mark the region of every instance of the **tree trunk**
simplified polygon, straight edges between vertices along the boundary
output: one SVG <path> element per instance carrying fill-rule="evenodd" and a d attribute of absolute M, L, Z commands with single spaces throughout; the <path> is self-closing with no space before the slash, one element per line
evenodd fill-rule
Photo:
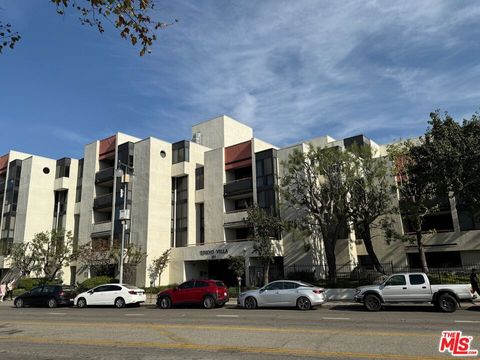
<path fill-rule="evenodd" d="M 382 265 L 379 261 L 377 256 L 374 250 L 369 226 L 367 225 L 368 226 L 363 226 L 363 228 L 361 231 L 362 239 L 364 243 L 367 252 L 372 263 L 377 271 L 385 275 L 386 274 L 384 269 Z"/>
<path fill-rule="evenodd" d="M 269 282 L 269 274 L 270 262 L 266 262 L 264 265 L 264 267 L 263 272 L 264 270 L 263 276 L 263 280 L 264 286 L 268 284 Z"/>
<path fill-rule="evenodd" d="M 429 273 L 426 257 L 425 252 L 422 241 L 422 232 L 420 231 L 416 231 L 416 241 L 419 255 L 423 272 L 427 274 Z"/>
<path fill-rule="evenodd" d="M 325 253 L 327 261 L 328 269 L 328 274 L 327 283 L 330 285 L 335 286 L 337 283 L 337 274 L 336 263 L 335 248 L 334 244 L 332 244 L 330 240 L 324 237 L 324 241 Z"/>

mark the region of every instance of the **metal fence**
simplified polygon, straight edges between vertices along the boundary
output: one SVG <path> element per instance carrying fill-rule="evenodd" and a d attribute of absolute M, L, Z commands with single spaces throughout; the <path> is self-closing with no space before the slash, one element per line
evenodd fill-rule
<path fill-rule="evenodd" d="M 340 282 L 365 283 L 369 283 L 381 281 L 384 277 L 394 273 L 409 272 L 422 272 L 422 268 L 406 266 L 399 266 L 392 263 L 386 263 L 382 264 L 385 275 L 378 272 L 371 266 L 365 266 L 348 263 L 337 266 L 337 280 Z M 284 279 L 300 280 L 308 282 L 320 282 L 325 280 L 328 275 L 328 267 L 323 265 L 298 265 L 284 266 L 280 264 L 271 264 L 269 272 L 269 281 Z M 470 283 L 470 274 L 472 268 L 480 269 L 480 263 L 472 264 L 455 267 L 430 267 L 428 273 L 430 280 L 433 284 L 448 283 Z M 249 278 L 251 286 L 259 286 L 263 285 L 263 267 L 250 266 L 249 269 Z"/>

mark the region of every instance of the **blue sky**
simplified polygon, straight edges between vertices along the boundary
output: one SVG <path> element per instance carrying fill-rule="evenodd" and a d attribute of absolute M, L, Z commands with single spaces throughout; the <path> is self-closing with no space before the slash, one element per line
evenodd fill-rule
<path fill-rule="evenodd" d="M 120 131 L 140 137 L 154 136 L 169 141 L 189 139 L 191 125 L 224 113 L 255 128 L 255 136 L 280 146 L 325 134 L 338 138 L 362 133 L 380 143 L 417 135 L 425 131 L 429 112 L 438 108 L 448 111 L 457 119 L 470 116 L 480 106 L 480 4 L 472 1 L 350 1 L 267 0 L 261 1 L 207 0 L 175 1 L 157 0 L 156 18 L 167 22 L 178 17 L 181 22 L 161 32 L 151 55 L 140 58 L 137 51 L 107 25 L 107 33 L 100 34 L 92 28 L 81 26 L 74 11 L 60 17 L 48 0 L 0 0 L 0 18 L 12 23 L 23 37 L 14 51 L 5 51 L 0 57 L 0 155 L 12 149 L 54 158 L 66 156 L 82 157 L 84 144 Z"/>

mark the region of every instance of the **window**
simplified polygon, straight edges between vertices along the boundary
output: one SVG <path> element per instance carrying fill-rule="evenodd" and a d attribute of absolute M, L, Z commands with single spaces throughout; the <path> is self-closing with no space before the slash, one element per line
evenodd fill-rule
<path fill-rule="evenodd" d="M 110 290 L 108 290 L 109 286 L 107 285 L 103 285 L 105 286 L 100 286 L 94 289 L 94 291 L 95 293 L 100 292 L 105 292 Z"/>
<path fill-rule="evenodd" d="M 199 167 L 195 169 L 195 189 L 198 190 L 203 189 L 204 187 L 204 167 Z"/>
<path fill-rule="evenodd" d="M 42 288 L 41 286 L 39 287 L 33 288 L 30 292 L 30 294 L 35 294 L 40 293 L 42 292 Z"/>
<path fill-rule="evenodd" d="M 42 293 L 54 293 L 55 291 L 55 286 L 46 286 L 42 289 Z"/>
<path fill-rule="evenodd" d="M 181 141 L 176 143 L 172 144 L 172 164 L 175 164 L 180 162 L 189 161 L 189 141 Z"/>
<path fill-rule="evenodd" d="M 284 282 L 284 289 L 295 289 L 301 286 L 300 285 L 300 284 L 292 282 Z"/>
<path fill-rule="evenodd" d="M 208 283 L 203 281 L 196 281 L 195 284 L 195 288 L 199 288 L 208 287 Z"/>
<path fill-rule="evenodd" d="M 411 285 L 420 285 L 425 283 L 425 280 L 423 275 L 415 274 L 417 275 L 409 275 L 409 280 Z"/>
<path fill-rule="evenodd" d="M 188 241 L 187 237 L 188 235 L 188 176 L 184 176 L 182 177 L 174 178 L 174 182 L 172 184 L 176 196 L 175 203 L 175 212 L 174 216 L 175 222 L 175 247 L 182 247 L 187 245 Z"/>
<path fill-rule="evenodd" d="M 186 281 L 188 282 L 183 283 L 177 287 L 179 288 L 177 289 L 183 290 L 190 289 L 194 287 L 194 281 Z"/>
<path fill-rule="evenodd" d="M 394 275 L 384 284 L 387 286 L 399 286 L 406 285 L 406 280 L 404 275 Z"/>
<path fill-rule="evenodd" d="M 265 287 L 265 290 L 279 290 L 283 289 L 283 282 L 276 282 L 271 284 L 270 284 Z"/>
<path fill-rule="evenodd" d="M 123 289 L 119 286 L 113 285 L 109 285 L 105 291 L 120 291 Z"/>

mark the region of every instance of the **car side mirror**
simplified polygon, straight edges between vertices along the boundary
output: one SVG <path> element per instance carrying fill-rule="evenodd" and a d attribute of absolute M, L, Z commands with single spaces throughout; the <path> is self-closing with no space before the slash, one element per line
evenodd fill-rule
<path fill-rule="evenodd" d="M 86 293 L 90 294 L 90 295 L 94 293 L 94 291 L 92 290 L 90 290 Z"/>
<path fill-rule="evenodd" d="M 175 293 L 178 289 L 178 287 L 174 287 L 173 290 Z"/>
<path fill-rule="evenodd" d="M 258 291 L 261 293 L 267 290 L 264 288 L 262 288 Z"/>

